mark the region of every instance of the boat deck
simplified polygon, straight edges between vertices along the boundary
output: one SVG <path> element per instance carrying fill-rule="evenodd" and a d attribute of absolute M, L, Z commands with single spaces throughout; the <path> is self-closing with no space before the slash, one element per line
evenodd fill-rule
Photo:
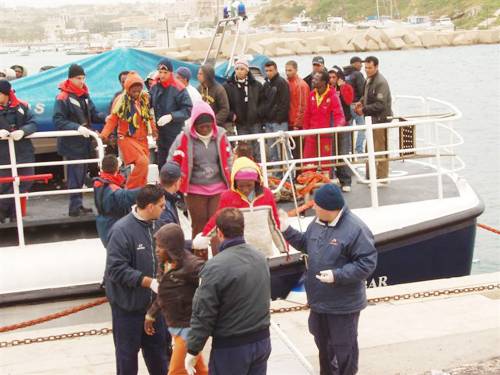
<path fill-rule="evenodd" d="M 64 195 L 32 197 L 27 202 L 27 214 L 24 218 L 25 236 L 27 244 L 61 241 L 78 238 L 91 238 L 96 237 L 95 220 L 95 213 L 77 217 L 68 217 L 68 197 Z M 380 205 L 390 205 L 434 199 L 438 198 L 437 177 L 424 177 L 417 179 L 393 181 L 388 185 L 378 188 Z M 357 177 L 353 176 L 351 192 L 343 194 L 350 209 L 369 207 L 371 205 L 369 185 L 358 183 Z M 423 165 L 401 161 L 391 162 L 391 176 L 400 176 L 408 174 L 421 174 L 433 172 L 432 168 Z M 0 233 L 2 233 L 2 246 L 12 246 L 17 244 L 17 231 L 15 222 L 0 224 Z M 443 175 L 443 189 L 445 198 L 457 196 L 458 190 L 450 177 Z M 84 195 L 84 207 L 94 207 L 93 196 L 89 193 Z M 293 209 L 293 202 L 283 202 L 279 204 L 285 209 Z M 363 175 L 364 166 L 358 163 L 357 170 Z M 311 215 L 313 210 L 309 210 L 304 214 Z"/>

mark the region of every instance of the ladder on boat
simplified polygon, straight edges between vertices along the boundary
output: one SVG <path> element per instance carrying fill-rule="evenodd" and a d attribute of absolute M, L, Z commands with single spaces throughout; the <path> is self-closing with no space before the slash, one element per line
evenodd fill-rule
<path fill-rule="evenodd" d="M 210 63 L 215 66 L 223 45 L 224 39 L 227 31 L 231 31 L 235 28 L 234 39 L 232 42 L 231 50 L 224 76 L 226 76 L 234 65 L 235 56 L 239 56 L 244 54 L 246 50 L 247 38 L 247 33 L 248 29 L 242 17 L 236 16 L 238 17 L 233 17 L 222 19 L 218 21 L 208 49 L 202 64 Z M 241 36 L 243 36 L 243 43 L 238 43 Z M 237 48 L 239 44 L 241 47 L 237 54 Z"/>

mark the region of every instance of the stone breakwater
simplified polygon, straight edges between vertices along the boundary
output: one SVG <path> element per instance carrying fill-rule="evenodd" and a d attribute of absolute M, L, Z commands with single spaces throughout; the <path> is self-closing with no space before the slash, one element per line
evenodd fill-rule
<path fill-rule="evenodd" d="M 479 44 L 493 44 L 500 43 L 500 27 L 484 30 L 433 31 L 417 30 L 405 28 L 379 29 L 372 28 L 364 30 L 349 29 L 338 32 L 323 31 L 319 32 L 297 33 L 271 32 L 256 34 L 248 34 L 246 48 L 246 54 L 263 54 L 270 57 L 317 54 L 331 54 L 347 52 L 366 52 L 386 50 L 399 50 L 415 48 L 430 48 Z M 210 43 L 211 37 L 195 37 L 175 40 L 175 48 L 158 48 L 153 51 L 176 59 L 190 61 L 202 61 Z M 234 36 L 226 35 L 223 42 L 219 58 L 226 58 L 230 56 Z M 244 40 L 240 40 L 236 49 L 236 56 L 240 53 Z"/>

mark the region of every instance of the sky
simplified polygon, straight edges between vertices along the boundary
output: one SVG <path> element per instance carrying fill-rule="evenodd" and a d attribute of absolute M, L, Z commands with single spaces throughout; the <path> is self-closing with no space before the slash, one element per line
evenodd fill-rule
<path fill-rule="evenodd" d="M 55 7 L 63 5 L 68 5 L 87 4 L 91 3 L 93 4 L 102 3 L 102 0 L 16 0 L 14 5 L 21 6 L 28 6 L 40 8 Z M 134 3 L 139 0 L 107 0 L 105 4 L 116 3 Z M 0 0 L 0 5 L 5 6 L 12 3 L 6 0 Z M 148 0 L 148 2 L 155 1 L 160 2 L 160 0 Z"/>

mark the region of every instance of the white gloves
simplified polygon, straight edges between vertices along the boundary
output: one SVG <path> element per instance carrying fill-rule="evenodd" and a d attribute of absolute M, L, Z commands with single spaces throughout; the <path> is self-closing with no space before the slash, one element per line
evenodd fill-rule
<path fill-rule="evenodd" d="M 8 130 L 4 129 L 0 129 L 0 139 L 8 139 L 8 138 L 10 134 L 10 132 Z"/>
<path fill-rule="evenodd" d="M 11 131 L 11 136 L 14 141 L 18 141 L 22 139 L 23 138 L 25 134 L 23 130 L 16 130 L 12 132 Z"/>
<path fill-rule="evenodd" d="M 196 250 L 205 249 L 207 249 L 210 243 L 210 238 L 206 236 L 202 236 L 204 235 L 202 233 L 198 233 L 195 237 L 192 242 L 192 248 Z"/>
<path fill-rule="evenodd" d="M 332 270 L 322 270 L 324 271 L 320 271 L 319 275 L 316 275 L 316 278 L 323 283 L 330 283 L 330 284 L 334 282 L 334 275 Z"/>
<path fill-rule="evenodd" d="M 173 118 L 171 114 L 166 114 L 158 119 L 157 125 L 161 127 L 171 122 Z"/>
<path fill-rule="evenodd" d="M 185 362 L 184 361 L 185 368 L 188 374 L 189 375 L 193 375 L 196 373 L 195 366 L 197 362 L 197 356 L 193 356 L 192 354 L 188 353 L 186 353 Z"/>
<path fill-rule="evenodd" d="M 158 279 L 152 279 L 151 283 L 150 288 L 154 293 L 158 294 L 158 290 L 159 284 L 157 280 Z"/>
<path fill-rule="evenodd" d="M 287 230 L 289 226 L 288 219 L 289 217 L 287 212 L 282 209 L 279 209 L 278 214 L 280 222 L 280 231 L 283 232 Z"/>
<path fill-rule="evenodd" d="M 81 126 L 79 126 L 77 130 L 83 137 L 88 138 L 90 135 L 90 131 L 87 127 Z"/>

